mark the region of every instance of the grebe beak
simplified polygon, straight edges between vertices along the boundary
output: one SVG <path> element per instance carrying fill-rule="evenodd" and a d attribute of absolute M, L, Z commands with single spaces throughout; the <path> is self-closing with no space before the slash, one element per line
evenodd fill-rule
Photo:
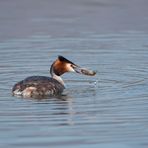
<path fill-rule="evenodd" d="M 94 71 L 90 70 L 86 68 L 82 68 L 76 65 L 72 65 L 72 67 L 76 73 L 77 73 L 90 76 L 93 76 L 97 73 Z"/>

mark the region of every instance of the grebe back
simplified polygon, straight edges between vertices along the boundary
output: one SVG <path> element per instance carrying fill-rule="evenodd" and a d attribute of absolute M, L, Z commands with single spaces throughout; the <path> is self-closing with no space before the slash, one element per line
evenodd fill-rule
<path fill-rule="evenodd" d="M 92 76 L 96 74 L 95 72 L 81 67 L 75 64 L 62 56 L 59 56 L 53 63 L 51 66 L 50 71 L 51 77 L 41 76 L 34 76 L 28 77 L 25 79 L 15 84 L 12 89 L 12 94 L 18 96 L 27 97 L 32 98 L 30 97 L 36 98 L 34 97 L 52 96 L 62 94 L 62 93 L 65 88 L 64 82 L 61 77 L 61 75 L 67 72 L 74 72 L 86 75 L 88 75 Z"/>

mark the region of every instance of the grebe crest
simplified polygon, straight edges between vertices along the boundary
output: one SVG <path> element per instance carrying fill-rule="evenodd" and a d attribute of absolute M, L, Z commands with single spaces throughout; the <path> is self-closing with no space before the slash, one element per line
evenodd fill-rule
<path fill-rule="evenodd" d="M 51 77 L 41 76 L 34 76 L 28 77 L 25 79 L 17 83 L 13 86 L 12 93 L 13 95 L 27 97 L 34 97 L 32 98 L 47 96 L 52 96 L 62 94 L 63 90 L 65 89 L 65 85 L 63 79 L 62 81 L 61 75 L 62 75 L 67 72 L 74 72 L 86 75 L 88 75 L 92 76 L 96 74 L 96 72 L 89 70 L 85 68 L 81 68 L 81 67 L 75 64 L 62 56 L 58 56 L 58 57 L 53 63 L 51 66 L 50 71 Z"/>

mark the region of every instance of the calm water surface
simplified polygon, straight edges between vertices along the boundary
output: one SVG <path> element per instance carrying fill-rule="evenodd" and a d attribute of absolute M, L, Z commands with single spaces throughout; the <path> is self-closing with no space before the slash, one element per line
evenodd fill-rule
<path fill-rule="evenodd" d="M 0 43 L 0 102 L 0 146 L 13 148 L 20 147 L 76 147 L 119 147 L 123 148 L 134 147 L 143 148 L 148 146 L 148 100 L 148 81 L 147 77 L 148 69 L 148 34 L 132 32 L 131 33 L 102 35 L 92 34 L 86 37 L 80 38 L 51 38 L 48 36 L 31 36 L 27 38 L 10 40 Z M 51 63 L 59 54 L 63 55 L 78 64 L 92 69 L 97 70 L 97 75 L 93 77 L 82 76 L 77 74 L 65 74 L 63 78 L 68 87 L 60 98 L 53 98 L 38 100 L 17 98 L 11 96 L 11 89 L 14 83 L 30 75 L 43 75 L 48 76 Z"/>

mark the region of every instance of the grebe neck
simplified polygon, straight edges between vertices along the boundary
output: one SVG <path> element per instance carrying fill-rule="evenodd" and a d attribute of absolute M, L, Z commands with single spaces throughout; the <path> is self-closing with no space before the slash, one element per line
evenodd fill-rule
<path fill-rule="evenodd" d="M 56 80 L 62 84 L 64 87 L 65 85 L 65 84 L 63 80 L 59 75 L 58 77 L 55 73 L 53 76 L 52 74 L 52 78 L 56 79 Z"/>
<path fill-rule="evenodd" d="M 61 77 L 61 76 L 56 75 L 53 69 L 53 66 L 51 66 L 50 73 L 52 78 L 55 79 L 65 87 L 65 84 L 62 78 Z"/>

